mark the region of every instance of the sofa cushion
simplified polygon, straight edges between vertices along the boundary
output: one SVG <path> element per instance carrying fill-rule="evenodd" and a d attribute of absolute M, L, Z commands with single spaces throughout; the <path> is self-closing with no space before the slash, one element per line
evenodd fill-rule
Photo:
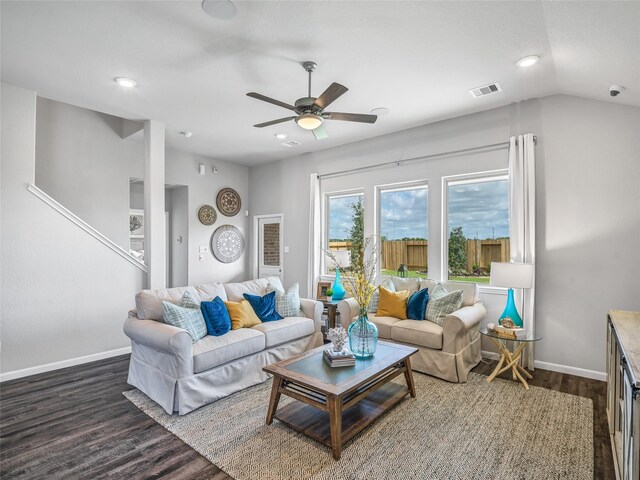
<path fill-rule="evenodd" d="M 474 304 L 479 300 L 479 296 L 477 284 L 470 282 L 463 282 L 445 281 L 440 284 L 449 292 L 456 290 L 463 290 L 462 301 L 462 306 L 470 306 Z M 420 282 L 420 288 L 429 288 L 430 297 L 433 291 L 433 290 L 439 282 L 433 280 L 425 279 Z"/>
<path fill-rule="evenodd" d="M 428 289 L 422 289 L 410 295 L 407 301 L 406 310 L 406 316 L 408 319 L 419 320 L 424 320 L 426 317 L 426 312 L 427 304 L 429 297 Z"/>
<path fill-rule="evenodd" d="M 463 293 L 462 290 L 456 290 L 435 299 L 430 299 L 427 306 L 427 314 L 426 319 L 439 325 L 442 326 L 447 315 L 451 314 L 460 308 L 462 303 L 462 297 Z"/>
<path fill-rule="evenodd" d="M 219 336 L 226 334 L 231 330 L 231 319 L 224 301 L 218 296 L 211 301 L 201 301 L 201 310 L 203 314 L 207 330 L 208 335 Z"/>
<path fill-rule="evenodd" d="M 265 336 L 259 332 L 250 328 L 244 329 L 233 330 L 222 336 L 207 336 L 193 344 L 194 373 L 198 373 L 251 354 L 264 350 L 265 346 Z"/>
<path fill-rule="evenodd" d="M 396 292 L 392 292 L 383 287 L 379 287 L 379 302 L 376 314 L 378 316 L 383 316 L 394 317 L 400 319 L 406 319 L 406 305 L 410 294 L 409 290 L 403 290 Z"/>
<path fill-rule="evenodd" d="M 266 338 L 265 343 L 266 348 L 270 348 L 300 338 L 310 335 L 314 333 L 314 321 L 305 317 L 289 317 L 279 320 L 263 323 L 252 327 L 252 329 L 263 333 Z"/>
<path fill-rule="evenodd" d="M 192 338 L 193 343 L 207 335 L 207 329 L 204 318 L 200 309 L 200 305 L 191 292 L 187 290 L 184 294 L 178 305 L 167 301 L 163 301 L 163 320 L 166 324 L 186 330 Z"/>
<path fill-rule="evenodd" d="M 142 290 L 135 296 L 137 316 L 140 319 L 150 319 L 158 321 L 162 321 L 163 306 L 161 302 L 166 301 L 176 304 L 178 304 L 186 291 L 191 292 L 198 302 L 203 300 L 210 301 L 216 296 L 220 296 L 222 300 L 226 300 L 227 296 L 223 286 L 219 283 L 212 283 L 196 286 L 181 287 L 153 290 Z"/>
<path fill-rule="evenodd" d="M 250 304 L 256 314 L 261 321 L 266 322 L 284 319 L 276 310 L 276 291 L 273 291 L 262 296 L 254 295 L 245 293 L 243 296 Z"/>
<path fill-rule="evenodd" d="M 395 287 L 393 283 L 390 278 L 386 278 L 388 279 L 383 280 L 375 290 L 372 295 L 371 300 L 367 309 L 368 312 L 376 313 L 378 308 L 379 300 L 379 294 L 380 285 L 390 291 L 395 292 Z"/>
<path fill-rule="evenodd" d="M 245 282 L 224 284 L 224 288 L 226 292 L 227 298 L 230 301 L 238 302 L 244 299 L 243 294 L 245 293 L 262 296 L 267 293 L 268 280 L 264 278 L 258 278 L 260 279 L 250 280 Z"/>
<path fill-rule="evenodd" d="M 301 308 L 299 292 L 299 285 L 297 281 L 291 285 L 287 291 L 275 289 L 273 285 L 268 286 L 268 291 L 275 292 L 276 296 L 275 300 L 276 302 L 276 311 L 283 317 L 293 317 L 304 316 L 301 312 Z"/>
<path fill-rule="evenodd" d="M 243 328 L 248 328 L 261 323 L 255 312 L 248 301 L 243 299 L 242 301 L 238 302 L 228 301 L 224 302 L 231 319 L 231 326 L 232 330 Z"/>
<path fill-rule="evenodd" d="M 378 329 L 379 338 L 387 339 L 391 339 L 391 326 L 399 322 L 406 321 L 393 317 L 379 316 L 372 314 L 368 314 L 368 318 L 370 322 L 374 323 Z"/>
<path fill-rule="evenodd" d="M 419 290 L 420 286 L 420 278 L 414 277 L 405 278 L 392 276 L 394 277 L 390 277 L 394 285 L 396 291 L 398 292 L 402 290 L 409 290 L 410 293 L 413 293 Z"/>
<path fill-rule="evenodd" d="M 432 322 L 416 320 L 405 320 L 395 323 L 390 327 L 391 333 L 391 339 L 395 341 L 421 346 L 433 349 L 442 349 L 443 342 L 442 333 L 444 328 Z"/>

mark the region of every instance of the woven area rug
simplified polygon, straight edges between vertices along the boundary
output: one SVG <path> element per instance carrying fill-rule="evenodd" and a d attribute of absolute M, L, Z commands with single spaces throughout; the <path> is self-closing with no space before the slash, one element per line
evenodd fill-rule
<path fill-rule="evenodd" d="M 417 391 L 417 399 L 407 398 L 345 445 L 340 461 L 333 461 L 330 449 L 274 420 L 271 426 L 264 425 L 271 381 L 252 387 L 183 416 L 167 415 L 160 407 L 138 390 L 123 392 L 131 402 L 236 480 L 329 479 L 333 480 L 422 479 L 490 479 L 494 480 L 537 479 L 593 479 L 593 411 L 592 400 L 532 386 L 528 392 L 519 383 L 498 379 L 489 384 L 484 376 L 471 374 L 467 384 L 453 384 L 414 372 Z M 282 395 L 280 407 L 292 400 Z"/>

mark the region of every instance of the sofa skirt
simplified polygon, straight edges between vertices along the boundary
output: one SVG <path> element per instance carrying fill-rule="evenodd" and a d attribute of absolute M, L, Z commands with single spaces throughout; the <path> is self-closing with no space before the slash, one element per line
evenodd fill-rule
<path fill-rule="evenodd" d="M 280 361 L 322 345 L 324 339 L 319 331 L 312 335 L 247 356 L 209 370 L 183 378 L 172 378 L 156 366 L 168 361 L 167 355 L 148 348 L 143 345 L 134 345 L 130 362 L 128 383 L 139 389 L 163 408 L 169 414 L 176 412 L 180 415 L 186 414 L 200 407 L 267 380 L 271 377 L 261 370 L 264 366 Z"/>
<path fill-rule="evenodd" d="M 469 371 L 475 367 L 481 360 L 480 336 L 478 335 L 475 340 L 471 341 L 467 346 L 460 351 L 454 354 L 415 345 L 410 345 L 419 349 L 411 358 L 411 364 L 412 370 L 427 374 L 448 381 L 458 383 L 466 383 Z M 406 345 L 408 344 L 386 339 L 384 341 Z"/>

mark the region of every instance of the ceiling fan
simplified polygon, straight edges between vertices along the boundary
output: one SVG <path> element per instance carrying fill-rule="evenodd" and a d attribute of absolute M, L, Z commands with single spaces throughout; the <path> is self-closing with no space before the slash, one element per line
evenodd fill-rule
<path fill-rule="evenodd" d="M 277 100 L 254 92 L 247 93 L 247 96 L 279 106 L 295 112 L 296 115 L 278 119 L 254 125 L 254 127 L 262 128 L 268 126 L 293 120 L 303 129 L 312 131 L 316 139 L 324 139 L 328 136 L 323 126 L 324 120 L 337 120 L 375 124 L 378 115 L 332 112 L 324 112 L 328 106 L 342 95 L 348 91 L 347 87 L 334 82 L 317 98 L 311 96 L 311 80 L 312 72 L 318 67 L 315 62 L 308 61 L 301 64 L 308 73 L 308 96 L 300 98 L 292 105 Z"/>

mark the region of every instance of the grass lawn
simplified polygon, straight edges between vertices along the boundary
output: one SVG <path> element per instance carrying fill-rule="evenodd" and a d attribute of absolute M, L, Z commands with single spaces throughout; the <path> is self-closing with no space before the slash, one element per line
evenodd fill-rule
<path fill-rule="evenodd" d="M 489 284 L 490 280 L 489 276 L 484 277 L 484 276 L 479 277 L 477 276 L 459 276 L 455 277 L 452 277 L 448 280 L 455 281 L 459 281 L 472 282 L 482 284 Z M 412 278 L 416 277 L 419 278 L 427 278 L 427 275 L 422 274 L 415 271 L 407 271 L 407 277 Z M 387 275 L 398 276 L 398 272 L 395 270 L 381 270 L 381 275 Z"/>

